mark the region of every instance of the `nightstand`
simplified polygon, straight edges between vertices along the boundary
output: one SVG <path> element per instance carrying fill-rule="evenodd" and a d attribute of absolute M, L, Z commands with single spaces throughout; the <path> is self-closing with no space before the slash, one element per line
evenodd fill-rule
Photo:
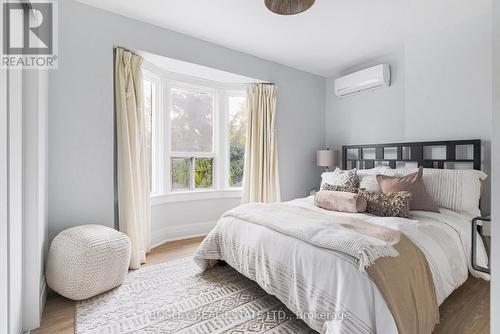
<path fill-rule="evenodd" d="M 490 269 L 485 267 L 480 266 L 476 264 L 476 247 L 477 249 L 476 240 L 476 233 L 479 233 L 485 244 L 488 253 L 489 253 L 488 249 L 489 243 L 487 239 L 488 237 L 484 235 L 484 224 L 487 222 L 491 222 L 491 216 L 487 216 L 485 217 L 477 217 L 472 220 L 471 229 L 471 260 L 472 266 L 475 270 L 483 272 L 490 274 Z"/>

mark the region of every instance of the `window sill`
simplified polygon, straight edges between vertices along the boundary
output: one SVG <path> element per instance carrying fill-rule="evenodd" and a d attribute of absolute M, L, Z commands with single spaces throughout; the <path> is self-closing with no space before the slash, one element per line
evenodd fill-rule
<path fill-rule="evenodd" d="M 154 206 L 161 205 L 166 203 L 185 202 L 202 200 L 217 199 L 242 198 L 242 189 L 228 189 L 226 190 L 203 190 L 183 192 L 174 192 L 166 194 L 159 194 L 151 195 L 151 205 Z"/>

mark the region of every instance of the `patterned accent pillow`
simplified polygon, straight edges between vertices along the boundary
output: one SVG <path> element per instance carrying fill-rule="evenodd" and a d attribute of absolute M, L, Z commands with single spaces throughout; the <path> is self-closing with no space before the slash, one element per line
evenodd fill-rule
<path fill-rule="evenodd" d="M 334 185 L 326 183 L 321 187 L 321 190 L 332 191 L 348 192 L 353 193 L 358 193 L 359 189 L 360 188 L 346 186 L 338 185 Z"/>
<path fill-rule="evenodd" d="M 335 183 L 337 185 L 359 188 L 360 182 L 360 181 L 357 175 L 357 171 L 356 169 L 353 169 L 346 171 L 339 175 L 336 180 Z"/>
<path fill-rule="evenodd" d="M 410 218 L 410 203 L 412 199 L 412 195 L 410 192 L 404 191 L 388 193 L 377 193 L 364 190 L 359 190 L 359 195 L 364 197 L 367 201 L 367 212 L 382 217 L 397 217 Z"/>

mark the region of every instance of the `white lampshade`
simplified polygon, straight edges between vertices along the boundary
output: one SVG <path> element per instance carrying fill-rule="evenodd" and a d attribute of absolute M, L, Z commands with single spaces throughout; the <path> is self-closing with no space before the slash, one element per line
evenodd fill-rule
<path fill-rule="evenodd" d="M 328 150 L 318 150 L 316 155 L 317 165 L 323 167 L 338 166 L 339 162 L 339 158 L 340 152 L 336 150 L 332 150 L 326 149 Z"/>

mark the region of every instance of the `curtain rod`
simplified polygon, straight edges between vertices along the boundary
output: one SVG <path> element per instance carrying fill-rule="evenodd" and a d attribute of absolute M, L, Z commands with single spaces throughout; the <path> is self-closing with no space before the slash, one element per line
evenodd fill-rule
<path fill-rule="evenodd" d="M 114 45 L 113 44 L 113 49 L 115 49 L 119 48 L 131 53 L 142 58 L 142 56 L 140 56 L 137 52 L 133 50 L 122 46 Z"/>
<path fill-rule="evenodd" d="M 258 84 L 267 85 L 275 85 L 275 83 L 267 82 L 263 82 L 265 83 L 260 83 Z"/>
<path fill-rule="evenodd" d="M 254 84 L 269 85 L 276 85 L 275 83 L 267 82 L 253 82 L 249 83 L 243 83 L 246 85 Z"/>

